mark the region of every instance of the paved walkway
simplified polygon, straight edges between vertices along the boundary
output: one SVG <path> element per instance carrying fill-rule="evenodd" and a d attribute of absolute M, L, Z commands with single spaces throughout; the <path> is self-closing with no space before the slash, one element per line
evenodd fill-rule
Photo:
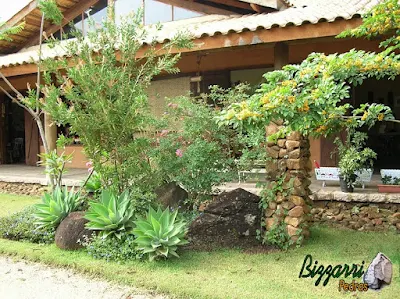
<path fill-rule="evenodd" d="M 108 282 L 90 278 L 75 273 L 70 270 L 52 268 L 40 264 L 23 261 L 13 262 L 10 258 L 0 257 L 0 297 L 10 299 L 85 299 L 89 298 L 116 299 L 120 298 L 133 299 L 161 299 L 166 297 L 149 295 L 138 294 L 138 290 L 123 286 L 112 284 Z"/>
<path fill-rule="evenodd" d="M 37 184 L 46 185 L 46 176 L 44 172 L 44 167 L 40 167 L 21 165 L 16 165 L 12 164 L 10 165 L 0 165 L 0 181 L 9 182 L 17 182 Z M 67 173 L 63 177 L 63 184 L 70 186 L 79 186 L 83 180 L 85 180 L 88 174 L 87 169 L 67 169 Z"/>
<path fill-rule="evenodd" d="M 354 193 L 344 193 L 340 191 L 339 182 L 331 181 L 326 182 L 327 187 L 322 187 L 322 182 L 316 180 L 314 175 L 311 180 L 312 182 L 310 188 L 313 194 L 313 200 L 331 200 L 348 201 L 373 202 L 400 203 L 400 194 L 393 193 L 389 194 L 378 193 L 377 186 L 380 182 L 380 175 L 373 175 L 371 182 L 366 184 L 365 189 L 359 188 L 355 188 Z M 43 167 L 38 167 L 22 165 L 0 165 L 0 181 L 9 182 L 36 183 L 37 184 L 46 185 L 46 179 Z M 63 183 L 68 186 L 79 186 L 87 177 L 88 173 L 86 169 L 68 169 L 68 171 L 64 176 Z M 256 182 L 249 180 L 241 183 L 235 182 L 228 183 L 217 188 L 221 191 L 231 191 L 237 188 L 242 188 L 248 191 L 256 194 L 260 194 L 260 188 L 256 188 Z"/>

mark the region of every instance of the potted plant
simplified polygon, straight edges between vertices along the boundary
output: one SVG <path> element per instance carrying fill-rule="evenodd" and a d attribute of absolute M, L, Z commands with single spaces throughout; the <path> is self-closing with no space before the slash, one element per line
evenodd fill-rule
<path fill-rule="evenodd" d="M 364 146 L 368 137 L 366 133 L 352 131 L 348 130 L 345 144 L 338 138 L 335 139 L 335 143 L 338 147 L 339 165 L 339 175 L 341 190 L 344 192 L 353 192 L 355 183 L 357 179 L 356 173 L 369 168 L 373 168 L 373 159 L 376 159 L 376 153 L 371 149 Z"/>
<path fill-rule="evenodd" d="M 381 193 L 399 193 L 400 191 L 400 177 L 393 176 L 389 175 L 385 175 L 383 176 L 382 177 L 382 184 L 378 184 L 378 191 Z"/>

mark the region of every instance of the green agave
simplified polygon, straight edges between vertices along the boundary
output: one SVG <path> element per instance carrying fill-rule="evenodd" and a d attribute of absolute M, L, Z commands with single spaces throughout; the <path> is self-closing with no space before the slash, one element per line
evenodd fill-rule
<path fill-rule="evenodd" d="M 134 214 L 134 210 L 130 198 L 129 192 L 125 191 L 120 196 L 109 190 L 103 190 L 98 201 L 89 201 L 89 208 L 85 215 L 85 219 L 90 220 L 86 225 L 86 227 L 91 230 L 100 231 L 100 236 L 105 238 L 113 235 L 120 239 L 123 234 L 131 234 L 134 226 L 133 220 Z"/>
<path fill-rule="evenodd" d="M 79 193 L 75 193 L 74 188 L 72 188 L 69 192 L 66 186 L 63 190 L 62 188 L 56 187 L 52 193 L 45 193 L 42 198 L 42 203 L 34 205 L 35 211 L 33 215 L 36 219 L 35 224 L 37 224 L 39 228 L 48 228 L 52 227 L 56 228 L 65 217 L 70 213 L 76 211 L 81 203 L 81 197 Z"/>
<path fill-rule="evenodd" d="M 145 255 L 147 254 L 150 260 L 151 261 L 159 257 L 169 258 L 171 256 L 180 257 L 176 252 L 179 246 L 189 243 L 184 238 L 187 232 L 187 224 L 183 221 L 178 221 L 176 219 L 178 211 L 171 213 L 168 208 L 162 211 L 159 207 L 157 211 L 150 207 L 148 213 L 146 213 L 146 218 L 142 218 L 134 222 L 136 226 L 133 232 L 136 238 L 134 242 L 137 244 L 137 249 Z"/>

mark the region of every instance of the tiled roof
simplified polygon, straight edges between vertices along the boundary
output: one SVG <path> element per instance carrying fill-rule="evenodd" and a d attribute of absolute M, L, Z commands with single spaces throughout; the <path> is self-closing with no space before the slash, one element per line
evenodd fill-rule
<path fill-rule="evenodd" d="M 332 22 L 338 19 L 351 19 L 360 15 L 382 1 L 380 0 L 292 0 L 287 2 L 289 2 L 292 6 L 284 10 L 270 13 L 239 16 L 237 15 L 228 16 L 224 15 L 199 17 L 200 18 L 165 23 L 163 30 L 157 34 L 157 41 L 161 43 L 170 38 L 176 33 L 176 31 L 183 28 L 187 30 L 196 38 L 200 38 L 206 36 L 213 36 L 219 34 L 225 35 L 231 32 L 240 33 L 244 31 L 254 31 L 260 29 L 269 29 L 276 27 L 299 26 L 306 23 L 310 23 L 315 24 L 323 21 Z"/>
<path fill-rule="evenodd" d="M 225 35 L 232 32 L 239 33 L 245 31 L 268 30 L 275 27 L 300 26 L 307 23 L 315 24 L 319 22 L 333 22 L 338 19 L 344 19 L 348 20 L 357 17 L 383 0 L 288 0 L 291 6 L 285 10 L 263 14 L 255 14 L 242 16 L 238 15 L 211 15 L 184 20 L 165 23 L 161 31 L 159 31 L 154 35 L 150 34 L 157 42 L 162 43 L 170 39 L 179 31 L 186 30 L 195 38 L 218 35 L 220 34 Z M 0 67 L 5 67 L 26 64 L 31 62 L 37 60 L 37 47 L 32 47 L 13 54 L 0 57 Z M 51 58 L 63 55 L 52 48 L 52 50 L 45 47 L 43 53 L 44 57 Z"/>

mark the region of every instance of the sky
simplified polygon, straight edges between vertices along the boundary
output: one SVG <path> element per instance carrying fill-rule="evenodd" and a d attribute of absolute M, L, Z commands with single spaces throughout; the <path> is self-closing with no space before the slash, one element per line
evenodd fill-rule
<path fill-rule="evenodd" d="M 6 21 L 10 18 L 22 8 L 30 2 L 32 0 L 14 0 L 8 1 L 2 0 L 2 2 L 6 2 L 6 4 L 0 4 L 0 21 Z"/>

